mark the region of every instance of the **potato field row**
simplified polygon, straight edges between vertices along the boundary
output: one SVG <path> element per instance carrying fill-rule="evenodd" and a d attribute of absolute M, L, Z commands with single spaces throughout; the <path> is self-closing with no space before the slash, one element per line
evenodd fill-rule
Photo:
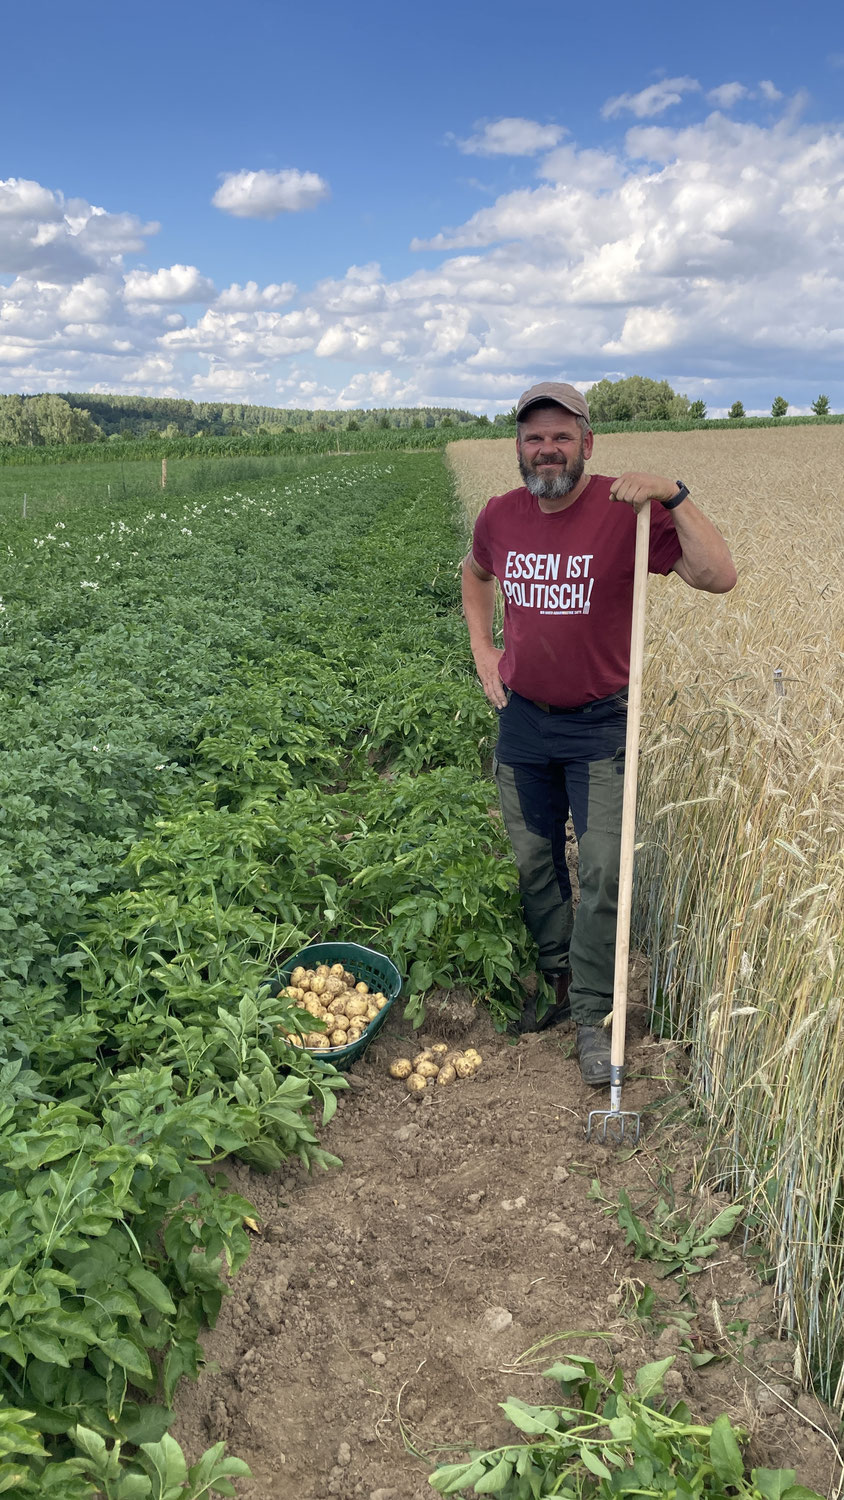
<path fill-rule="evenodd" d="M 201 1362 L 200 1328 L 214 1321 L 230 1275 L 247 1257 L 249 1208 L 210 1167 L 230 1153 L 269 1169 L 291 1154 L 320 1167 L 319 1123 L 331 1116 L 342 1077 L 286 1043 L 292 1000 L 271 1000 L 265 981 L 277 961 L 316 938 L 374 943 L 398 964 L 416 1017 L 431 985 L 465 983 L 486 996 L 499 1018 L 509 1013 L 511 975 L 530 964 L 514 879 L 480 767 L 489 750 L 493 719 L 476 685 L 457 607 L 457 565 L 465 542 L 438 454 L 300 465 L 260 492 L 75 507 L 9 528 L 0 567 L 0 1066 L 0 1490 L 13 1496 L 114 1497 L 234 1493 L 227 1476 L 242 1468 L 216 1445 L 191 1469 L 167 1431 L 176 1384 Z"/>

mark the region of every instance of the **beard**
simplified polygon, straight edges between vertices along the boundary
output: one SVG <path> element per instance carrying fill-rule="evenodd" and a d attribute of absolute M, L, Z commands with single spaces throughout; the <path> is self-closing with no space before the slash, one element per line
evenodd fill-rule
<path fill-rule="evenodd" d="M 528 490 L 536 498 L 543 500 L 556 500 L 564 498 L 578 483 L 583 476 L 585 465 L 582 448 L 567 465 L 564 459 L 560 460 L 561 466 L 556 473 L 548 475 L 541 474 L 527 464 L 519 453 L 518 461 L 521 475 Z"/>

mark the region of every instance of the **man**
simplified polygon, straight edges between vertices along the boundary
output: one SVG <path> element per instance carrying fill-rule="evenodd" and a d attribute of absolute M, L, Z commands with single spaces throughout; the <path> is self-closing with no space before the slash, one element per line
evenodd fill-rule
<path fill-rule="evenodd" d="M 517 402 L 517 454 L 524 487 L 489 500 L 475 524 L 472 549 L 463 563 L 463 602 L 477 672 L 486 695 L 500 715 L 494 767 L 504 820 L 515 854 L 526 921 L 539 949 L 539 967 L 555 998 L 543 1013 L 544 991 L 525 1005 L 519 1030 L 536 1031 L 571 1014 L 576 1024 L 576 1045 L 583 1081 L 596 1087 L 610 1081 L 610 1035 L 602 1023 L 612 1004 L 636 520 L 634 511 L 652 499 L 649 571 L 676 574 L 690 587 L 720 594 L 733 588 L 737 576 L 724 538 L 694 504 L 683 482 L 653 474 L 628 472 L 615 479 L 584 473 L 594 445 L 586 399 L 570 384 L 547 382 L 528 389 Z M 565 855 L 566 821 L 570 810 L 578 842 L 579 905 L 574 919 Z M 497 578 L 504 596 L 504 651 L 497 649 L 492 638 Z"/>

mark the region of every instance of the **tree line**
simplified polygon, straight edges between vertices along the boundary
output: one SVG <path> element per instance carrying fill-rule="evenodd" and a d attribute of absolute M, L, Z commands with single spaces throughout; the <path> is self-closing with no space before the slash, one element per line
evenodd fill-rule
<path fill-rule="evenodd" d="M 114 395 L 65 393 L 34 395 L 0 395 L 0 447 L 50 447 L 92 443 L 117 443 L 195 438 L 248 438 L 292 433 L 309 434 L 460 427 L 469 424 L 511 428 L 515 422 L 515 408 L 490 420 L 461 409 L 436 407 L 357 409 L 349 411 L 290 409 L 234 403 L 195 402 L 185 399 Z M 707 420 L 706 403 L 675 392 L 668 382 L 635 375 L 614 381 L 603 379 L 586 390 L 593 425 L 620 425 L 658 422 L 685 424 Z M 831 416 L 828 396 L 821 394 L 811 405 L 816 417 Z M 777 395 L 770 408 L 773 419 L 786 417 L 790 402 Z M 728 412 L 732 420 L 746 417 L 743 402 L 735 401 Z"/>
<path fill-rule="evenodd" d="M 360 409 L 341 411 L 273 408 L 236 403 L 195 402 L 172 398 L 69 393 L 29 396 L 0 394 L 0 446 L 47 446 L 99 442 L 120 442 L 160 438 L 249 436 L 293 430 L 322 432 L 401 428 L 425 430 L 443 425 L 456 426 L 480 420 L 472 413 L 460 409 L 435 407 Z"/>

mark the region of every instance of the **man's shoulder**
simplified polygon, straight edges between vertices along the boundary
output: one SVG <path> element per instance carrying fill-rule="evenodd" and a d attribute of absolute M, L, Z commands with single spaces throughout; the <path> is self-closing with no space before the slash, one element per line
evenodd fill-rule
<path fill-rule="evenodd" d="M 525 486 L 521 486 L 499 495 L 492 496 L 486 503 L 484 509 L 493 514 L 501 510 L 512 510 L 520 506 L 530 505 L 531 495 Z"/>

